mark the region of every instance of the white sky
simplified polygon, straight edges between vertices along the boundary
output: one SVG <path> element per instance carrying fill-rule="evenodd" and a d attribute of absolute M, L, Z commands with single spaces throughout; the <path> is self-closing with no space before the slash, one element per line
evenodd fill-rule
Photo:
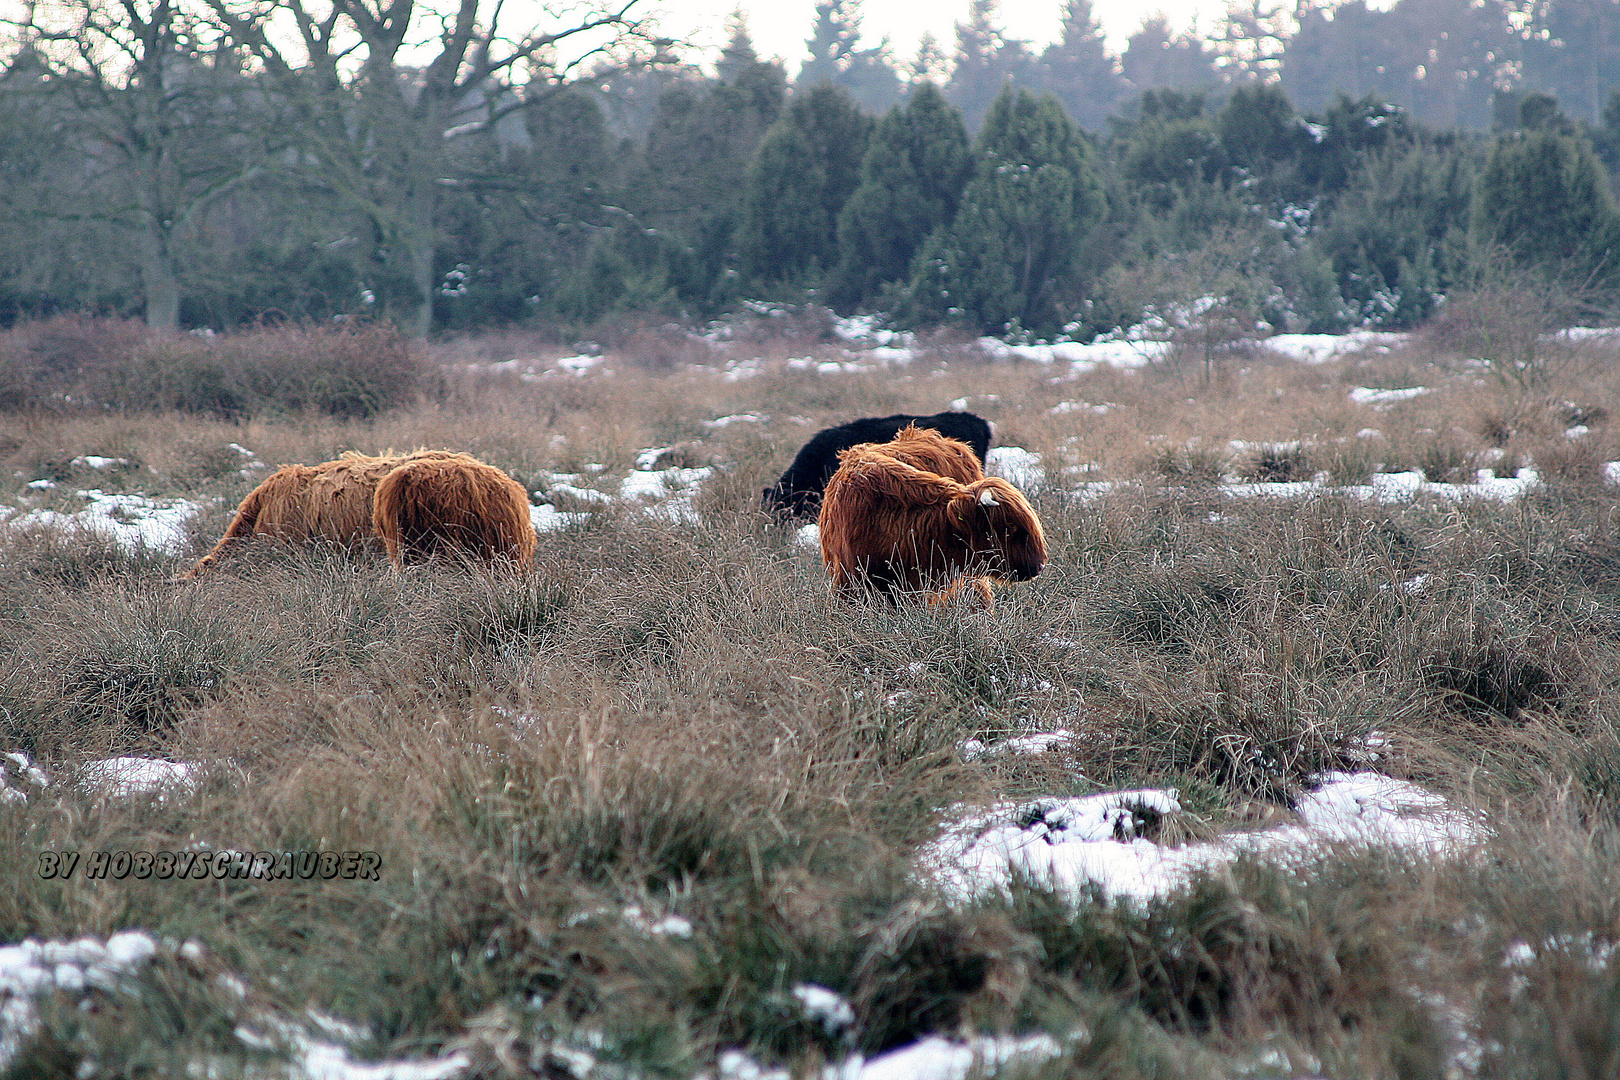
<path fill-rule="evenodd" d="M 779 57 L 794 71 L 805 52 L 804 44 L 814 24 L 816 0 L 651 0 L 647 11 L 659 13 L 665 33 L 698 46 L 705 61 L 725 43 L 724 22 L 730 12 L 739 7 L 747 13 L 750 32 L 760 55 Z M 931 32 L 948 54 L 955 40 L 954 24 L 967 18 L 968 0 L 866 0 L 862 6 L 863 44 L 874 45 L 887 34 L 898 60 L 911 61 L 922 33 Z M 1128 37 L 1152 14 L 1164 13 L 1175 31 L 1186 30 L 1196 17 L 1199 30 L 1209 31 L 1227 10 L 1223 0 L 1163 0 L 1138 3 L 1127 0 L 1094 0 L 1093 9 L 1108 38 L 1111 51 L 1122 52 Z M 999 0 L 999 22 L 1009 36 L 1044 45 L 1057 37 L 1063 0 Z"/>

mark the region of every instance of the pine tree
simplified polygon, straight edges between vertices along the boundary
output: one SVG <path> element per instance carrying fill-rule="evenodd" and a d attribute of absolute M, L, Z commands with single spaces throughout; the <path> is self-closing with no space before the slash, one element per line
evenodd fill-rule
<path fill-rule="evenodd" d="M 1509 250 L 1521 265 L 1545 267 L 1577 286 L 1620 279 L 1620 215 L 1600 164 L 1586 141 L 1550 128 L 1498 137 L 1475 189 L 1471 235 L 1476 248 L 1499 245 Z"/>
<path fill-rule="evenodd" d="M 970 0 L 968 22 L 956 24 L 957 41 L 951 76 L 944 90 L 950 101 L 961 110 L 970 131 L 979 126 L 991 104 L 1007 84 L 1034 85 L 1033 58 L 1024 42 L 1006 37 L 996 18 L 996 0 Z"/>
<path fill-rule="evenodd" d="M 914 318 L 954 318 L 988 331 L 1052 337 L 1060 332 L 1079 304 L 1078 264 L 1083 242 L 1105 214 L 1105 201 L 1083 137 L 1055 99 L 1008 87 L 995 99 L 975 147 L 974 175 L 964 192 L 955 222 L 932 236 L 919 257 L 908 295 L 907 313 Z"/>
<path fill-rule="evenodd" d="M 948 59 L 932 32 L 924 32 L 919 40 L 916 57 L 907 67 L 910 82 L 913 88 L 927 82 L 938 85 L 946 82 L 949 66 Z"/>
<path fill-rule="evenodd" d="M 724 81 L 702 79 L 691 73 L 664 92 L 642 149 L 628 165 L 629 177 L 616 213 L 603 223 L 612 229 L 599 242 L 592 266 L 584 269 L 586 299 L 574 305 L 578 310 L 597 310 L 602 302 L 594 296 L 606 282 L 617 282 L 615 296 L 646 295 L 668 287 L 683 304 L 704 312 L 729 303 L 734 276 L 728 264 L 742 190 L 750 164 L 765 133 L 781 116 L 787 84 L 779 63 L 758 61 L 744 26 L 734 25 L 733 43 L 727 49 Z"/>
<path fill-rule="evenodd" d="M 875 47 L 859 48 L 861 18 L 857 0 L 824 0 L 816 6 L 817 17 L 811 38 L 806 41 L 808 55 L 799 72 L 797 86 L 808 88 L 823 85 L 843 87 L 864 109 L 879 113 L 897 104 L 900 96 L 900 78 L 890 59 L 887 39 Z"/>
<path fill-rule="evenodd" d="M 1213 87 L 1221 81 L 1214 64 L 1215 57 L 1199 38 L 1191 34 L 1172 35 L 1167 19 L 1161 14 L 1146 19 L 1138 31 L 1129 38 L 1126 50 L 1121 58 L 1122 74 L 1131 86 L 1142 91 L 1157 88 L 1191 89 Z"/>
<path fill-rule="evenodd" d="M 1410 145 L 1417 137 L 1405 110 L 1389 105 L 1371 94 L 1354 101 L 1348 95 L 1340 94 L 1335 102 L 1316 118 L 1310 129 L 1311 141 L 1303 146 L 1300 163 L 1304 180 L 1317 193 L 1331 197 L 1344 188 L 1351 178 L 1373 154 L 1386 148 Z"/>
<path fill-rule="evenodd" d="M 1254 193 L 1279 201 L 1304 200 L 1309 196 L 1299 188 L 1299 160 L 1311 144 L 1311 135 L 1280 88 L 1274 85 L 1254 83 L 1234 89 L 1215 120 L 1215 128 L 1236 182 L 1248 181 Z"/>
<path fill-rule="evenodd" d="M 716 64 L 716 74 L 720 81 L 727 84 L 735 83 L 742 73 L 760 61 L 749 31 L 746 13 L 740 8 L 736 8 L 727 16 L 726 25 L 728 42 Z"/>
<path fill-rule="evenodd" d="M 805 87 L 836 84 L 839 77 L 848 66 L 860 36 L 859 16 L 853 0 L 823 0 L 815 6 L 816 19 L 811 38 L 806 41 L 807 57 L 800 67 L 797 83 Z"/>
<path fill-rule="evenodd" d="M 846 92 L 836 87 L 821 86 L 794 97 L 782 118 L 766 134 L 747 174 L 736 244 L 742 277 L 747 287 L 770 287 L 776 284 L 814 285 L 838 261 L 836 218 L 857 186 L 871 121 L 858 110 Z"/>
<path fill-rule="evenodd" d="M 914 254 L 930 234 L 952 222 L 971 167 L 970 142 L 960 114 L 933 84 L 922 83 L 905 106 L 892 109 L 876 126 L 862 161 L 860 183 L 838 218 L 840 262 L 829 284 L 829 298 L 835 305 L 847 308 L 877 300 L 882 285 L 903 282 L 909 277 Z"/>
<path fill-rule="evenodd" d="M 1041 64 L 1044 87 L 1057 97 L 1071 117 L 1086 131 L 1099 131 L 1127 89 L 1116 61 L 1107 51 L 1102 30 L 1095 17 L 1091 0 L 1066 0 L 1063 10 L 1060 37 L 1042 53 Z"/>
<path fill-rule="evenodd" d="M 1370 150 L 1339 191 L 1315 241 L 1331 260 L 1345 300 L 1356 310 L 1358 321 L 1390 328 L 1410 327 L 1430 315 L 1438 296 L 1455 281 L 1465 243 L 1474 166 L 1470 156 L 1453 147 L 1395 141 L 1385 148 Z"/>
<path fill-rule="evenodd" d="M 1139 200 L 1166 211 L 1193 186 L 1214 184 L 1227 162 L 1213 119 L 1204 113 L 1204 92 L 1163 89 L 1145 91 L 1137 103 L 1135 124 L 1121 126 L 1125 144 L 1119 155 L 1119 169 Z"/>

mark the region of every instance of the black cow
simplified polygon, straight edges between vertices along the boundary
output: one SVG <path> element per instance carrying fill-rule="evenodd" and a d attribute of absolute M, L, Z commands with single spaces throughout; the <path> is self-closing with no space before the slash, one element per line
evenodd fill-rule
<path fill-rule="evenodd" d="M 825 486 L 839 465 L 837 453 L 860 443 L 887 443 L 904 427 L 913 423 L 967 443 L 983 463 L 988 450 L 992 432 L 989 422 L 974 414 L 965 412 L 943 412 L 931 416 L 895 415 L 877 418 L 863 418 L 818 432 L 801 449 L 775 485 L 762 490 L 763 509 L 783 520 L 801 519 L 812 520 L 817 516 Z"/>

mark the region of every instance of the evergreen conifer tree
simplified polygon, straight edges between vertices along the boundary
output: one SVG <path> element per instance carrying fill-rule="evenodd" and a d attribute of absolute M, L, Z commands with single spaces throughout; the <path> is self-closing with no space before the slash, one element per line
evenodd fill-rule
<path fill-rule="evenodd" d="M 817 16 L 811 37 L 806 42 L 807 56 L 800 69 L 796 84 L 802 88 L 829 85 L 842 87 L 865 109 L 879 113 L 899 102 L 901 88 L 900 78 L 891 61 L 887 39 L 875 47 L 859 48 L 861 16 L 856 0 L 824 0 L 815 7 Z"/>
<path fill-rule="evenodd" d="M 1330 258 L 1344 298 L 1355 310 L 1355 321 L 1388 328 L 1409 327 L 1429 316 L 1438 297 L 1455 280 L 1466 239 L 1474 165 L 1471 156 L 1454 147 L 1401 142 L 1370 151 L 1342 185 L 1314 242 Z"/>
<path fill-rule="evenodd" d="M 988 331 L 1049 337 L 1060 332 L 1079 303 L 1078 264 L 1082 242 L 1105 215 L 1105 201 L 1084 140 L 1055 98 L 1009 87 L 995 99 L 975 147 L 975 167 L 953 224 L 932 236 L 920 255 L 908 294 L 907 315 L 923 318 L 956 318 Z"/>
<path fill-rule="evenodd" d="M 907 105 L 894 107 L 876 126 L 862 161 L 860 183 L 838 218 L 840 262 L 829 286 L 829 299 L 837 306 L 850 307 L 877 300 L 880 286 L 908 279 L 914 254 L 930 234 L 952 222 L 971 164 L 969 139 L 960 114 L 932 83 L 923 83 L 914 91 Z"/>
<path fill-rule="evenodd" d="M 1072 119 L 1084 129 L 1095 132 L 1102 129 L 1106 118 L 1114 112 L 1126 88 L 1115 59 L 1107 52 L 1102 30 L 1096 19 L 1091 0 L 1065 0 L 1059 39 L 1042 52 L 1041 63 L 1045 88 L 1058 98 Z"/>
<path fill-rule="evenodd" d="M 1586 141 L 1548 127 L 1498 137 L 1475 189 L 1471 233 L 1475 248 L 1501 245 L 1523 266 L 1541 265 L 1578 286 L 1620 280 L 1620 216 L 1602 168 Z"/>
<path fill-rule="evenodd" d="M 945 88 L 946 95 L 962 112 L 969 131 L 977 129 L 997 95 L 1010 83 L 1028 85 L 1034 81 L 1033 59 L 1025 42 L 1007 37 L 998 22 L 996 10 L 997 0 L 969 0 L 968 22 L 956 24 L 956 46 L 950 78 Z"/>
<path fill-rule="evenodd" d="M 1121 58 L 1122 74 L 1132 87 L 1143 91 L 1155 88 L 1194 89 L 1212 87 L 1220 82 L 1213 53 L 1200 38 L 1190 33 L 1173 35 L 1165 15 L 1157 14 L 1145 20 L 1139 30 L 1128 39 L 1127 47 Z"/>
<path fill-rule="evenodd" d="M 856 187 L 871 123 L 841 88 L 821 86 L 794 97 L 781 119 L 767 132 L 747 173 L 736 243 L 741 273 L 747 288 L 780 284 L 813 285 L 838 261 L 836 219 Z"/>

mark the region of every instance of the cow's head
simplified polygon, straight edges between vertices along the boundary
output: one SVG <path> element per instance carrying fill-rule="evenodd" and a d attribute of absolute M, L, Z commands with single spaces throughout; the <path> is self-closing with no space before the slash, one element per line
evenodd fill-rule
<path fill-rule="evenodd" d="M 964 486 L 963 493 L 952 500 L 947 510 L 951 525 L 963 538 L 974 566 L 986 572 L 1013 580 L 1028 580 L 1039 574 L 1047 558 L 1044 531 L 1037 515 L 1024 496 L 1003 478 L 991 477 Z"/>
<path fill-rule="evenodd" d="M 780 483 L 762 489 L 761 501 L 762 509 L 784 524 L 798 518 L 814 520 L 820 505 L 820 493 L 811 491 L 793 490 Z"/>

